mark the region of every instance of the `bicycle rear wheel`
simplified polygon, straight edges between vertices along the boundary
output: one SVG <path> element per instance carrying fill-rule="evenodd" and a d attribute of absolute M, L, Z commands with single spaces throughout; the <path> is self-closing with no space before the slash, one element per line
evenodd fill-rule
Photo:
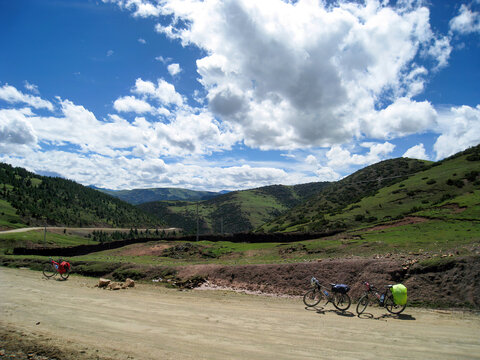
<path fill-rule="evenodd" d="M 368 295 L 364 294 L 359 300 L 357 304 L 356 311 L 358 315 L 361 315 L 366 309 L 369 304 L 369 299 Z"/>
<path fill-rule="evenodd" d="M 43 269 L 43 275 L 48 278 L 49 278 L 55 275 L 56 274 L 56 270 L 53 265 L 54 264 L 46 264 Z"/>
<path fill-rule="evenodd" d="M 304 304 L 308 307 L 312 307 L 317 305 L 322 299 L 322 293 L 317 289 L 312 289 L 308 291 L 304 294 L 303 300 Z"/>
<path fill-rule="evenodd" d="M 404 305 L 397 305 L 394 301 L 393 296 L 388 296 L 385 301 L 385 306 L 388 312 L 389 312 L 393 314 L 399 314 L 401 313 L 405 310 L 406 306 L 406 302 Z"/>
<path fill-rule="evenodd" d="M 341 311 L 345 311 L 349 308 L 351 304 L 351 300 L 348 294 L 342 293 L 338 293 L 334 295 L 334 299 L 333 304 L 337 309 Z"/>

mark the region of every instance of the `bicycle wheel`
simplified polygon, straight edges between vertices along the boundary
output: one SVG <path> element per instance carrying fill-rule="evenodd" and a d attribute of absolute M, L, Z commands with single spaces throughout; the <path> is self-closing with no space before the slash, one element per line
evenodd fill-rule
<path fill-rule="evenodd" d="M 53 265 L 54 264 L 46 264 L 43 269 L 43 275 L 48 278 L 49 278 L 55 275 L 56 274 L 56 270 Z"/>
<path fill-rule="evenodd" d="M 308 307 L 312 307 L 317 305 L 322 299 L 322 293 L 317 289 L 312 289 L 308 291 L 304 294 L 303 300 L 304 304 Z"/>
<path fill-rule="evenodd" d="M 70 269 L 67 269 L 64 273 L 60 274 L 61 278 L 65 280 L 69 277 Z"/>
<path fill-rule="evenodd" d="M 402 313 L 405 309 L 406 308 L 406 304 L 402 305 L 397 305 L 394 301 L 393 296 L 388 296 L 385 301 L 385 306 L 388 312 L 392 313 L 393 314 L 398 314 Z"/>
<path fill-rule="evenodd" d="M 333 304 L 337 309 L 341 311 L 345 311 L 349 308 L 351 304 L 351 300 L 348 294 L 338 293 L 334 295 L 334 299 Z"/>
<path fill-rule="evenodd" d="M 368 295 L 364 294 L 359 300 L 357 304 L 356 311 L 358 315 L 361 315 L 366 309 L 369 304 L 369 299 Z"/>

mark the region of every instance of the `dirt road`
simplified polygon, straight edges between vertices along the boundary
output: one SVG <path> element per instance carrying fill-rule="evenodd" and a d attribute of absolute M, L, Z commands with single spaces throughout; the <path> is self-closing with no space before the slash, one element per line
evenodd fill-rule
<path fill-rule="evenodd" d="M 96 279 L 72 277 L 65 281 L 42 279 L 41 273 L 28 270 L 0 268 L 0 347 L 2 338 L 8 338 L 8 347 L 16 339 L 44 349 L 62 348 L 64 358 L 87 359 L 317 359 L 377 359 L 381 357 L 391 359 L 480 359 L 480 316 L 469 313 L 406 308 L 405 315 L 399 318 L 383 317 L 384 311 L 377 308 L 367 308 L 368 315 L 362 318 L 353 315 L 354 309 L 342 315 L 335 312 L 330 304 L 323 309 L 306 310 L 299 298 L 281 298 L 247 295 L 221 291 L 193 291 L 183 292 L 142 284 L 132 289 L 116 291 L 102 290 L 94 287 Z"/>
<path fill-rule="evenodd" d="M 107 228 L 103 227 L 91 228 L 84 228 L 62 227 L 51 227 L 47 226 L 46 229 L 49 232 L 57 232 L 59 233 L 65 231 L 63 230 L 69 231 L 83 233 L 87 234 L 96 231 L 113 232 L 117 231 L 122 232 L 127 232 L 131 230 L 131 228 Z M 27 228 L 19 228 L 17 229 L 0 231 L 0 235 L 2 234 L 19 233 L 45 229 L 45 227 L 29 227 Z M 164 229 L 160 228 L 159 231 L 167 231 L 167 232 L 180 230 L 177 228 L 166 228 Z M 148 229 L 136 229 L 139 231 L 144 231 Z"/>

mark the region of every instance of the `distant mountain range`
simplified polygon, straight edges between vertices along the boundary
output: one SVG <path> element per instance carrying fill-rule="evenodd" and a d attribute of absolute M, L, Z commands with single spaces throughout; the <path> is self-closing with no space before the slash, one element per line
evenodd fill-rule
<path fill-rule="evenodd" d="M 324 232 L 334 230 L 346 230 L 376 225 L 410 216 L 447 219 L 455 212 L 455 217 L 478 222 L 480 215 L 480 144 L 441 161 L 433 162 L 402 158 L 387 160 L 364 168 L 337 182 L 318 182 L 291 186 L 275 185 L 247 190 L 224 193 L 171 188 L 143 189 L 116 191 L 102 189 L 96 190 L 62 178 L 41 176 L 0 162 L 0 228 L 13 228 L 32 225 L 85 226 L 137 227 L 165 226 L 183 228 L 186 233 L 195 233 L 198 221 L 201 233 L 232 233 L 256 231 L 265 232 Z"/>
<path fill-rule="evenodd" d="M 156 201 L 198 201 L 211 199 L 223 194 L 228 193 L 228 191 L 215 192 L 205 191 L 200 191 L 178 188 L 157 188 L 143 189 L 121 190 L 112 190 L 99 188 L 92 186 L 90 187 L 120 199 L 131 204 L 136 205 Z"/>
<path fill-rule="evenodd" d="M 409 216 L 432 216 L 441 212 L 441 206 L 458 206 L 449 204 L 466 204 L 466 198 L 470 199 L 471 207 L 463 214 L 479 219 L 480 212 L 480 145 L 438 162 L 434 162 L 403 158 L 387 160 L 364 168 L 337 182 L 314 183 L 291 186 L 277 185 L 248 190 L 233 192 L 198 203 L 198 218 L 201 233 L 214 233 L 225 232 L 229 233 L 253 231 L 270 232 L 326 232 L 334 230 L 344 230 L 368 226 Z M 197 214 L 197 203 L 174 201 L 163 201 L 146 203 L 139 205 L 141 209 L 164 220 L 172 227 L 180 227 L 191 233 L 196 232 Z"/>

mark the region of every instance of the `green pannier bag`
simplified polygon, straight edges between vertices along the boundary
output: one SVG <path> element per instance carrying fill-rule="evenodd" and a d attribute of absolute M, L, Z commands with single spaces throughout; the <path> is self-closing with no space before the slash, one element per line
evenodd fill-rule
<path fill-rule="evenodd" d="M 392 285 L 391 292 L 392 292 L 395 304 L 402 306 L 406 304 L 407 300 L 407 288 L 402 284 L 397 284 L 393 286 Z"/>

